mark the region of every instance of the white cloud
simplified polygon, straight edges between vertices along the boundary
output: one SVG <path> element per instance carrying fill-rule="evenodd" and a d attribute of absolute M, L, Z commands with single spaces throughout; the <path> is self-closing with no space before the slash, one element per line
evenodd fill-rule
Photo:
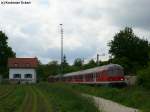
<path fill-rule="evenodd" d="M 144 36 L 148 38 L 149 34 L 149 20 L 150 16 L 148 14 L 149 8 L 148 3 L 149 5 L 149 0 L 138 1 L 132 0 L 134 1 L 126 0 L 127 1 L 119 0 L 65 0 L 31 0 L 32 4 L 28 5 L 0 5 L 0 24 L 1 24 L 0 28 L 8 35 L 9 39 L 9 43 L 15 51 L 19 57 L 37 56 L 45 63 L 53 59 L 59 60 L 60 56 L 60 31 L 59 24 L 62 23 L 64 24 L 64 52 L 67 56 L 67 59 L 71 62 L 78 57 L 89 59 L 95 57 L 97 53 L 103 54 L 104 53 L 107 55 L 101 58 L 104 59 L 108 58 L 108 49 L 107 44 L 118 31 L 125 26 L 133 26 L 135 33 L 142 37 Z"/>

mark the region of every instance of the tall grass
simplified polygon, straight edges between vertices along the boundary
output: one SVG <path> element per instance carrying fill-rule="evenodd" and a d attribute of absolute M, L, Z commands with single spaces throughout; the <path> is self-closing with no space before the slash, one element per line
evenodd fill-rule
<path fill-rule="evenodd" d="M 82 96 L 81 95 L 81 94 L 61 83 L 57 84 L 48 84 L 44 83 L 37 86 L 43 91 L 47 91 L 45 92 L 48 93 L 49 98 L 52 103 L 53 101 L 53 111 L 60 112 L 99 112 L 99 111 L 96 107 L 92 101 L 92 99 L 88 99 Z"/>
<path fill-rule="evenodd" d="M 115 101 L 127 106 L 134 107 L 139 109 L 143 111 L 144 112 L 150 112 L 150 90 L 139 87 L 129 87 L 123 88 L 117 89 L 119 88 L 103 87 L 95 86 L 91 87 L 93 86 L 79 85 L 68 85 L 68 87 L 69 87 L 80 92 L 86 93 L 89 94 L 96 96 L 101 97 Z"/>
<path fill-rule="evenodd" d="M 0 112 L 98 112 L 98 110 L 92 101 L 92 99 L 88 99 L 82 96 L 80 96 L 82 95 L 71 88 L 63 84 L 57 84 L 39 83 L 41 84 L 29 85 L 4 85 L 0 86 Z"/>
<path fill-rule="evenodd" d="M 6 91 L 6 93 L 2 92 L 4 94 L 0 94 L 4 97 L 1 97 L 0 102 L 0 111 L 3 112 L 16 112 L 16 111 L 20 106 L 22 102 L 22 100 L 24 97 L 25 96 L 24 91 L 22 86 L 14 86 L 16 87 L 12 86 L 8 86 L 8 84 L 6 87 L 4 84 L 2 88 L 6 88 L 1 90 L 0 91 L 4 91 L 2 90 Z M 12 91 L 12 88 L 16 88 L 14 89 Z M 7 89 L 8 87 L 9 89 L 9 90 Z"/>

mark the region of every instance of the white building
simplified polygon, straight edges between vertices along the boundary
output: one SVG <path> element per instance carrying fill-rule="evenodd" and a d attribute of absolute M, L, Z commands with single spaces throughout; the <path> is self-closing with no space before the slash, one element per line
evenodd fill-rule
<path fill-rule="evenodd" d="M 38 63 L 37 58 L 12 58 L 8 59 L 9 75 L 9 80 L 12 81 L 23 83 L 36 83 L 36 70 Z"/>

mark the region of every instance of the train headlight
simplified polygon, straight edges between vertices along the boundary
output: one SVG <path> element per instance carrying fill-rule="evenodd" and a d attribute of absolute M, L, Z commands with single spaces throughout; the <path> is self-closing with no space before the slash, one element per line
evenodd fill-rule
<path fill-rule="evenodd" d="M 121 78 L 121 81 L 123 81 L 123 78 Z"/>

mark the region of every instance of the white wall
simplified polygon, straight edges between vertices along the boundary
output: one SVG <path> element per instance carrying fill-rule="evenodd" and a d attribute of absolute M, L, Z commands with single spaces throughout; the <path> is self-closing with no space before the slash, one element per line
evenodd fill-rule
<path fill-rule="evenodd" d="M 35 83 L 36 81 L 36 70 L 34 69 L 20 69 L 16 68 L 18 69 L 14 68 L 10 68 L 12 69 L 9 69 L 9 79 L 14 79 L 13 76 L 15 74 L 21 74 L 21 80 L 23 80 L 23 82 L 28 82 Z M 32 78 L 25 78 L 25 74 L 32 74 Z"/>

